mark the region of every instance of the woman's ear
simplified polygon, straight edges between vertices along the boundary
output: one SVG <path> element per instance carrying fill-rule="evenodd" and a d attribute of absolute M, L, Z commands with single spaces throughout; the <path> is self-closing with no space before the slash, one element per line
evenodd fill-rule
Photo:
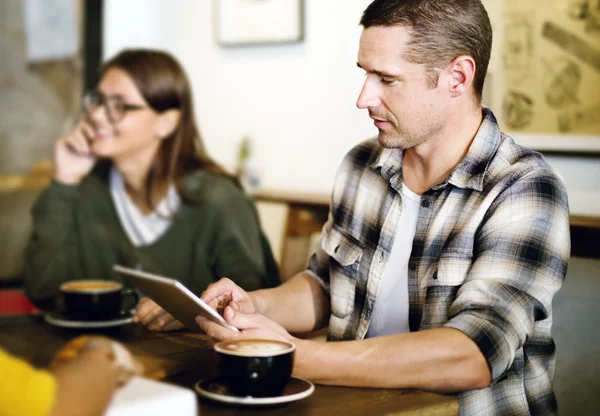
<path fill-rule="evenodd" d="M 155 127 L 155 133 L 159 138 L 163 139 L 171 135 L 178 125 L 180 120 L 180 110 L 175 109 L 171 109 L 160 113 L 157 121 Z"/>

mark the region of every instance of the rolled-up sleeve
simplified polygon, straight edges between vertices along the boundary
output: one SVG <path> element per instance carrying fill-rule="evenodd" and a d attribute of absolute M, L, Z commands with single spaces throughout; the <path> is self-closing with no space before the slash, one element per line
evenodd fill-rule
<path fill-rule="evenodd" d="M 320 237 L 315 247 L 315 251 L 310 258 L 306 272 L 324 289 L 327 294 L 330 294 L 329 288 L 330 280 L 330 258 L 328 253 L 323 249 L 323 242 L 327 240 L 327 237 L 331 230 L 333 225 L 333 219 L 331 213 L 330 213 L 327 221 L 323 227 Z"/>
<path fill-rule="evenodd" d="M 15 357 L 0 349 L 0 369 L 2 376 L 0 379 L 0 414 L 4 416 L 21 416 L 23 415 L 38 416 L 48 415 L 54 405 L 57 386 L 54 377 L 48 372 L 41 370 L 37 370 L 24 361 Z"/>
<path fill-rule="evenodd" d="M 498 381 L 512 365 L 517 352 L 532 335 L 536 326 L 551 325 L 552 299 L 563 283 L 570 252 L 569 217 L 566 191 L 560 180 L 551 173 L 537 172 L 524 177 L 506 187 L 497 197 L 486 214 L 476 240 L 472 266 L 448 313 L 449 321 L 443 325 L 460 330 L 474 341 L 488 361 L 493 381 Z M 542 344 L 549 339 L 533 340 Z"/>
<path fill-rule="evenodd" d="M 333 221 L 330 213 L 329 217 L 323 228 L 323 229 L 315 247 L 315 251 L 310 257 L 306 271 L 323 289 L 329 295 L 329 255 L 323 248 L 323 241 L 327 239 L 327 236 L 332 227 Z"/>

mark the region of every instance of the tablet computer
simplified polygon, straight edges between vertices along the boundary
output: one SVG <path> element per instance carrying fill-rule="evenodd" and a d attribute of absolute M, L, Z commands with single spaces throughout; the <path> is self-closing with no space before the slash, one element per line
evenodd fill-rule
<path fill-rule="evenodd" d="M 199 315 L 205 317 L 231 330 L 238 332 L 238 329 L 226 322 L 225 319 L 181 283 L 177 280 L 118 265 L 114 265 L 113 270 L 119 274 L 125 282 L 129 283 L 139 289 L 143 294 L 151 299 L 191 330 L 201 331 L 194 319 Z"/>

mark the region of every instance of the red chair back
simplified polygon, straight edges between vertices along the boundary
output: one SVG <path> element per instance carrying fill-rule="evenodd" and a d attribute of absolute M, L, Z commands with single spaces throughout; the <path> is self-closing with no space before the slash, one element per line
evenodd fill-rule
<path fill-rule="evenodd" d="M 34 304 L 30 302 L 21 290 L 15 289 L 4 289 L 0 291 L 0 316 L 17 315 L 27 315 L 38 310 Z"/>

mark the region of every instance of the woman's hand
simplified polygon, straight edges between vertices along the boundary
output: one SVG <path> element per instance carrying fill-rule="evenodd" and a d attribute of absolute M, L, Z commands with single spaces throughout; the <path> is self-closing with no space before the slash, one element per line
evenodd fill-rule
<path fill-rule="evenodd" d="M 184 325 L 152 300 L 150 298 L 144 297 L 139 301 L 135 316 L 133 317 L 133 321 L 142 324 L 150 330 L 157 331 L 172 331 L 181 329 L 185 327 Z"/>
<path fill-rule="evenodd" d="M 94 139 L 95 130 L 86 120 L 81 119 L 75 129 L 63 137 L 58 139 L 55 144 L 54 155 L 54 179 L 61 183 L 69 185 L 76 185 L 90 172 L 96 161 L 96 157 L 92 154 L 90 142 Z"/>

